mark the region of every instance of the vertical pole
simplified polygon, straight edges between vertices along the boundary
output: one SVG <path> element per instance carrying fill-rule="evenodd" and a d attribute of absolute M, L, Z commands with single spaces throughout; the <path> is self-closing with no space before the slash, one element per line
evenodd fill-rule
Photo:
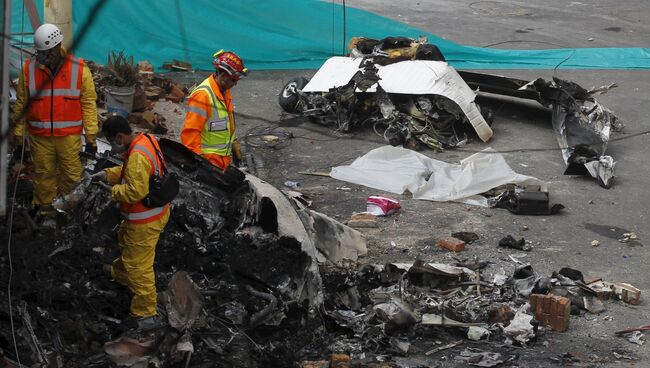
<path fill-rule="evenodd" d="M 45 0 L 44 5 L 44 16 L 45 22 L 56 25 L 61 31 L 64 37 L 63 46 L 68 50 L 73 40 L 72 11 L 72 4 L 71 0 Z"/>
<path fill-rule="evenodd" d="M 6 215 L 7 211 L 7 194 L 8 164 L 7 156 L 8 146 L 9 120 L 9 90 L 10 86 L 9 77 L 9 58 L 10 60 L 9 50 L 11 27 L 10 28 L 11 18 L 11 0 L 3 0 L 4 5 L 3 16 L 3 35 L 1 43 L 2 47 L 1 64 L 2 66 L 0 80 L 0 137 L 0 216 Z"/>
<path fill-rule="evenodd" d="M 26 11 L 27 11 L 32 29 L 34 31 L 42 24 L 36 5 L 35 6 L 34 0 L 24 0 L 24 6 Z"/>

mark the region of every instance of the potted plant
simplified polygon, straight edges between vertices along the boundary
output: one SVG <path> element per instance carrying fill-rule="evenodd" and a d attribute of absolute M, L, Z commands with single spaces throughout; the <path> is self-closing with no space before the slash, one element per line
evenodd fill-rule
<path fill-rule="evenodd" d="M 132 56 L 128 56 L 122 51 L 117 52 L 113 51 L 109 51 L 106 69 L 108 73 L 105 90 L 106 104 L 108 112 L 113 112 L 126 117 L 131 113 L 133 104 L 133 98 L 135 91 L 135 86 L 138 76 L 138 70 L 135 64 Z"/>

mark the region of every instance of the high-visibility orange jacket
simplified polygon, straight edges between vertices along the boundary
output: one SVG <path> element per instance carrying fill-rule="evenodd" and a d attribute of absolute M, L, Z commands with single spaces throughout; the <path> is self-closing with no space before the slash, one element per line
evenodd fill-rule
<path fill-rule="evenodd" d="M 216 115 L 222 106 L 227 110 L 228 126 L 223 130 L 228 132 L 224 135 L 224 142 L 216 142 L 227 145 L 227 155 L 221 154 L 221 156 L 230 156 L 231 151 L 230 146 L 233 139 L 235 128 L 233 113 L 232 97 L 229 89 L 222 94 L 213 74 L 201 84 L 200 88 L 195 89 L 190 96 L 186 107 L 187 111 L 183 129 L 181 133 L 181 140 L 184 145 L 194 152 L 200 155 L 210 154 L 214 154 L 212 151 L 204 152 L 202 145 L 205 146 L 206 135 L 210 134 L 210 129 L 206 128 L 206 123 L 209 119 L 216 120 L 220 118 Z M 218 100 L 213 103 L 210 93 L 212 91 L 214 97 Z M 207 91 L 208 84 L 211 91 Z"/>
<path fill-rule="evenodd" d="M 61 65 L 53 76 L 48 68 L 33 60 L 26 60 L 17 89 L 17 100 L 14 106 L 12 119 L 15 125 L 14 134 L 18 136 L 23 136 L 23 127 L 25 123 L 30 134 L 41 136 L 63 136 L 80 134 L 83 128 L 87 141 L 94 145 L 98 127 L 96 105 L 96 94 L 91 72 L 83 60 L 68 54 L 62 49 L 61 53 L 63 58 Z M 23 111 L 26 107 L 28 111 L 23 115 Z"/>
<path fill-rule="evenodd" d="M 142 133 L 133 139 L 125 155 L 125 164 L 120 167 L 106 169 L 107 175 L 107 180 L 110 184 L 121 183 L 113 186 L 112 197 L 120 203 L 120 209 L 127 222 L 138 224 L 150 223 L 159 219 L 169 212 L 170 205 L 154 208 L 149 208 L 143 205 L 142 200 L 149 194 L 149 181 L 152 175 L 162 176 L 164 163 L 159 156 L 160 148 L 156 139 L 150 136 L 151 141 Z"/>

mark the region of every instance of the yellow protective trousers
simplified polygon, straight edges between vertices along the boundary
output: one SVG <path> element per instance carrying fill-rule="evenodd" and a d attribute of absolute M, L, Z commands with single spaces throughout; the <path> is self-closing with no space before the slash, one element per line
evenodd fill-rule
<path fill-rule="evenodd" d="M 36 205 L 50 205 L 57 195 L 66 195 L 81 180 L 82 170 L 83 170 L 80 159 L 80 152 L 82 144 L 81 135 L 57 136 L 37 136 L 29 134 L 29 141 L 35 174 L 34 181 L 34 190 L 33 203 Z"/>
<path fill-rule="evenodd" d="M 169 212 L 159 219 L 145 224 L 136 224 L 125 221 L 121 223 L 118 233 L 118 240 L 121 252 L 121 256 L 112 262 L 111 273 L 114 280 L 130 289 L 133 294 L 130 307 L 130 314 L 135 317 L 149 317 L 157 314 L 157 295 L 155 283 L 155 276 L 153 267 L 156 247 L 160 234 L 169 220 Z"/>

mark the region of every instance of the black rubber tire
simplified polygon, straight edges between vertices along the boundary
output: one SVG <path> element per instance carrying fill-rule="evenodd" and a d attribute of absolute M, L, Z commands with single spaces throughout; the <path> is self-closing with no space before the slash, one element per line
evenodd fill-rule
<path fill-rule="evenodd" d="M 298 113 L 301 111 L 297 111 L 298 104 L 300 100 L 299 96 L 293 93 L 291 93 L 289 89 L 293 86 L 296 89 L 302 90 L 307 84 L 309 80 L 303 77 L 298 77 L 290 80 L 285 84 L 283 88 L 278 97 L 279 104 L 284 111 L 290 113 Z"/>

